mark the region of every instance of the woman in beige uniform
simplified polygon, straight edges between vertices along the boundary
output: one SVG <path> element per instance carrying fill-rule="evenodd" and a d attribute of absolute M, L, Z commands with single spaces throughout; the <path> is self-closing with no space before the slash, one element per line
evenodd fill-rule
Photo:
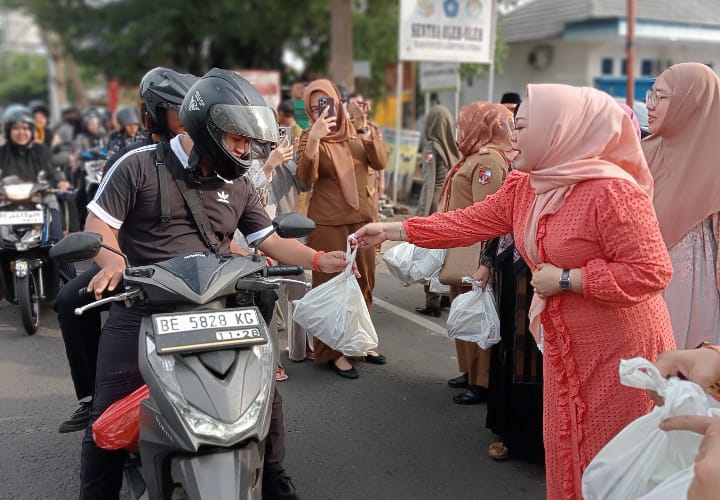
<path fill-rule="evenodd" d="M 316 228 L 309 237 L 308 245 L 317 251 L 345 250 L 348 236 L 367 223 L 375 220 L 377 210 L 375 192 L 375 171 L 384 169 L 387 161 L 384 148 L 373 127 L 369 127 L 366 122 L 353 125 L 344 109 L 336 86 L 330 80 L 322 79 L 313 82 L 306 87 L 304 95 L 305 108 L 313 124 L 301 136 L 297 154 L 297 176 L 300 181 L 314 186 L 307 214 L 316 224 Z M 353 379 L 358 378 L 358 374 L 348 358 L 314 338 L 315 362 L 326 363 L 341 377 Z M 358 280 L 369 310 L 372 304 L 372 293 L 375 277 L 375 249 L 358 249 L 357 264 L 361 276 Z M 313 268 L 312 287 L 320 285 L 336 275 L 320 272 L 319 268 Z M 385 357 L 375 352 L 369 352 L 364 360 L 377 364 L 385 364 Z"/>
<path fill-rule="evenodd" d="M 462 107 L 458 119 L 458 145 L 462 158 L 448 173 L 440 196 L 439 211 L 445 212 L 467 207 L 484 199 L 498 190 L 507 176 L 512 150 L 510 139 L 513 123 L 513 113 L 503 105 L 480 101 Z M 448 384 L 454 388 L 466 388 L 464 392 L 453 397 L 456 404 L 477 404 L 486 401 L 489 375 L 490 349 L 481 349 L 476 343 L 456 340 L 456 346 L 460 376 L 449 380 Z M 450 283 L 450 296 L 452 300 L 460 294 L 469 291 L 471 287 L 459 285 L 464 262 L 457 262 L 453 259 L 465 258 L 467 251 L 463 251 L 463 257 L 449 250 L 441 278 L 456 274 Z M 477 261 L 473 265 L 477 268 L 480 264 L 481 245 L 476 249 Z"/>

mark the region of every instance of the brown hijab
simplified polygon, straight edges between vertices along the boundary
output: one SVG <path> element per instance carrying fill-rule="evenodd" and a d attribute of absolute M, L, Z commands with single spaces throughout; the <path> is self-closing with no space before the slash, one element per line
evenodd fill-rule
<path fill-rule="evenodd" d="M 456 143 L 455 143 L 453 118 L 448 109 L 442 105 L 435 105 L 430 109 L 426 118 L 425 131 L 425 140 L 433 145 L 434 150 L 441 156 L 447 168 L 451 168 L 456 164 L 460 157 Z"/>
<path fill-rule="evenodd" d="M 660 76 L 670 87 L 670 97 L 666 115 L 660 129 L 643 141 L 642 146 L 655 182 L 654 205 L 664 240 L 668 248 L 674 246 L 696 225 L 709 216 L 720 211 L 720 176 L 716 170 L 718 162 L 718 132 L 720 128 L 720 78 L 706 65 L 698 63 L 682 63 L 669 67 Z"/>
<path fill-rule="evenodd" d="M 310 100 L 312 93 L 321 92 L 334 99 L 336 116 L 336 130 L 320 140 L 319 151 L 330 159 L 334 167 L 346 203 L 357 210 L 359 206 L 359 200 L 354 166 L 354 162 L 348 141 L 356 135 L 342 104 L 339 91 L 332 81 L 325 79 L 320 79 L 312 82 L 304 88 L 304 97 L 305 109 L 313 124 L 315 120 L 310 107 Z"/>
<path fill-rule="evenodd" d="M 477 101 L 464 106 L 460 110 L 458 121 L 458 140 L 459 148 L 462 158 L 454 166 L 446 177 L 440 195 L 440 199 L 445 201 L 446 205 L 445 210 L 449 201 L 453 177 L 464 163 L 468 157 L 484 148 L 492 149 L 498 152 L 510 163 L 508 156 L 512 149 L 510 138 L 512 133 L 513 113 L 503 105 L 482 101 Z"/>
<path fill-rule="evenodd" d="M 508 160 L 508 153 L 512 151 L 510 137 L 512 133 L 513 113 L 506 107 L 502 105 L 484 101 L 476 101 L 461 108 L 458 120 L 458 139 L 459 149 L 464 157 L 470 156 L 486 146 L 497 151 Z"/>

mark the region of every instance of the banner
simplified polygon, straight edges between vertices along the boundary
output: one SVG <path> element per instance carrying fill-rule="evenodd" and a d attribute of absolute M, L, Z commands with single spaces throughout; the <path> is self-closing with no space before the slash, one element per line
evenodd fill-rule
<path fill-rule="evenodd" d="M 386 194 L 395 191 L 394 182 L 397 177 L 397 186 L 396 193 L 398 199 L 406 199 L 410 196 L 415 175 L 418 168 L 418 152 L 421 136 L 419 131 L 406 129 L 402 129 L 400 133 L 399 148 L 399 167 L 396 173 L 395 168 L 396 154 L 395 156 L 396 132 L 395 128 L 382 128 L 382 131 L 389 156 L 385 171 L 386 184 L 385 188 Z"/>
<path fill-rule="evenodd" d="M 420 86 L 421 92 L 458 91 L 460 82 L 459 71 L 460 67 L 459 63 L 448 63 L 424 61 L 420 63 Z"/>
<path fill-rule="evenodd" d="M 258 91 L 263 97 L 269 107 L 276 110 L 281 98 L 281 77 L 280 72 L 271 70 L 235 70 L 235 72 L 250 82 Z"/>
<path fill-rule="evenodd" d="M 490 63 L 492 9 L 492 0 L 401 0 L 400 19 L 399 50 L 400 60 L 417 60 L 471 63 Z"/>

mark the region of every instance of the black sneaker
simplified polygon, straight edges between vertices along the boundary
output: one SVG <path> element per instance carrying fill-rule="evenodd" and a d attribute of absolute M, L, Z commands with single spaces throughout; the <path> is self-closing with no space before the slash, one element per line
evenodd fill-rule
<path fill-rule="evenodd" d="M 266 466 L 264 470 L 263 478 L 262 500 L 300 500 L 298 493 L 285 469 L 281 467 Z"/>
<path fill-rule="evenodd" d="M 89 424 L 90 416 L 90 410 L 92 405 L 92 401 L 79 402 L 81 403 L 69 419 L 61 423 L 58 430 L 59 433 L 67 433 L 85 430 Z"/>

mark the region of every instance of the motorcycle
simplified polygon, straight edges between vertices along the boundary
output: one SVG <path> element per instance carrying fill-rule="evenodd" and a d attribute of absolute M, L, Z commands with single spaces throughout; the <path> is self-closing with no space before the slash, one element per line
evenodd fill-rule
<path fill-rule="evenodd" d="M 19 306 L 22 323 L 26 333 L 31 336 L 38 331 L 40 304 L 54 299 L 59 289 L 61 279 L 70 278 L 62 275 L 59 265 L 49 257 L 49 251 L 53 245 L 49 229 L 51 217 L 50 209 L 43 201 L 44 196 L 58 192 L 42 180 L 36 183 L 20 181 L 16 176 L 9 176 L 0 182 L 0 235 L 2 242 L 0 249 L 0 279 L 6 300 Z"/>
<path fill-rule="evenodd" d="M 102 179 L 103 169 L 107 159 L 108 151 L 107 147 L 88 149 L 78 154 L 78 158 L 82 163 L 82 168 L 77 170 L 74 176 L 74 183 L 77 187 L 77 193 L 76 197 L 79 215 L 82 221 L 87 215 L 87 204 L 93 199 Z"/>
<path fill-rule="evenodd" d="M 273 220 L 273 230 L 255 245 L 255 253 L 250 256 L 221 256 L 208 252 L 195 252 L 151 265 L 130 266 L 125 256 L 124 292 L 101 299 L 77 309 L 76 314 L 112 302 L 124 302 L 126 306 L 167 310 L 143 318 L 139 336 L 139 370 L 149 390 L 149 398 L 142 401 L 140 411 L 139 453 L 133 454 L 125 469 L 126 483 L 134 499 L 186 498 L 193 499 L 261 499 L 265 443 L 269 427 L 275 380 L 276 355 L 267 327 L 254 301 L 255 292 L 277 288 L 280 282 L 308 284 L 279 276 L 303 274 L 302 266 L 267 266 L 265 258 L 258 254 L 257 247 L 272 231 L 285 238 L 302 238 L 313 230 L 314 222 L 296 213 L 280 215 Z M 66 263 L 94 257 L 102 247 L 124 256 L 121 252 L 104 245 L 100 235 L 93 233 L 73 233 L 53 247 L 51 255 Z"/>

